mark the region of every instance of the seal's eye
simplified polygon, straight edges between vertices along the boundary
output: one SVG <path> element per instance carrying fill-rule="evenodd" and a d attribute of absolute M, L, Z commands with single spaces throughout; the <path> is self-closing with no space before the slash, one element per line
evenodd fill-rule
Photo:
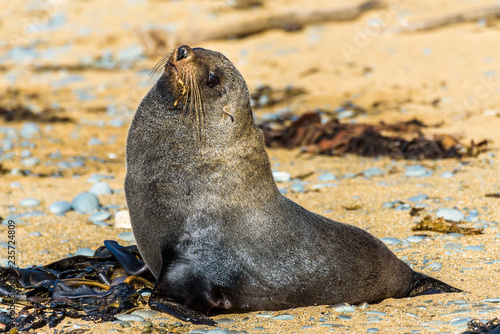
<path fill-rule="evenodd" d="M 219 85 L 219 78 L 213 74 L 210 74 L 209 77 L 208 82 L 208 86 L 212 88 L 218 85 Z"/>

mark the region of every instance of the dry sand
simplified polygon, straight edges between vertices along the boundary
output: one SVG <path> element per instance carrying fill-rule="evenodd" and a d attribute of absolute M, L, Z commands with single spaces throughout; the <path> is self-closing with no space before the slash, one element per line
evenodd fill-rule
<path fill-rule="evenodd" d="M 273 30 L 242 39 L 202 42 L 199 46 L 221 51 L 235 63 L 246 79 L 251 91 L 264 84 L 277 88 L 293 85 L 306 90 L 306 94 L 268 110 L 254 110 L 258 117 L 287 107 L 297 114 L 320 107 L 333 110 L 348 99 L 369 111 L 355 119 L 359 122 L 403 121 L 415 118 L 439 127 L 429 129 L 427 133 L 449 133 L 460 137 L 465 142 L 492 139 L 491 152 L 463 160 L 423 161 L 392 161 L 388 158 L 330 157 L 301 154 L 299 150 L 270 149 L 274 169 L 296 176 L 308 174 L 305 193 L 291 193 L 289 182 L 278 186 L 288 189 L 288 197 L 311 210 L 368 230 L 377 237 L 394 237 L 401 240 L 415 234 L 410 228 L 419 219 L 403 211 L 382 208 L 383 203 L 422 194 L 429 195 L 427 213 L 440 207 L 457 208 L 466 213 L 471 209 L 478 209 L 480 221 L 467 226 L 486 225 L 485 234 L 454 239 L 431 231 L 422 242 L 389 247 L 417 269 L 462 289 L 467 292 L 385 300 L 367 310 L 383 312 L 380 321 L 359 308 L 345 320 L 339 318 L 340 313 L 323 305 L 271 313 L 294 315 L 294 320 L 273 320 L 257 316 L 259 312 L 215 317 L 235 319 L 234 323 L 220 324 L 220 328 L 242 330 L 251 333 L 322 333 L 331 330 L 364 333 L 370 328 L 378 328 L 381 333 L 460 332 L 466 327 L 455 322 L 468 317 L 486 319 L 500 317 L 500 304 L 480 302 L 487 298 L 500 298 L 500 199 L 484 195 L 500 192 L 499 150 L 500 140 L 500 66 L 497 60 L 500 53 L 500 27 L 497 21 L 463 23 L 425 32 L 399 33 L 387 28 L 403 20 L 411 21 L 496 3 L 492 1 L 402 1 L 391 11 L 386 7 L 370 11 L 353 21 L 313 25 L 296 32 Z M 54 261 L 85 247 L 96 248 L 106 239 L 118 239 L 118 234 L 127 230 L 96 226 L 87 221 L 88 217 L 71 212 L 61 217 L 51 214 L 47 208 L 53 201 L 70 199 L 91 186 L 86 180 L 94 173 L 115 176 L 108 183 L 117 193 L 99 197 L 102 205 L 114 204 L 125 210 L 126 204 L 123 192 L 124 166 L 124 147 L 128 122 L 139 101 L 150 87 L 146 73 L 160 57 L 149 57 L 133 62 L 130 67 L 108 69 L 80 68 L 79 64 L 93 62 L 108 51 L 115 57 L 129 47 L 138 46 L 136 29 L 152 26 L 181 26 L 187 22 L 210 22 L 224 19 L 233 12 L 220 1 L 162 1 L 158 0 L 98 1 L 10 1 L 0 15 L 0 81 L 2 105 L 16 100 L 6 90 L 19 90 L 21 103 L 31 105 L 35 112 L 57 103 L 62 110 L 56 115 L 70 117 L 73 122 L 41 124 L 42 137 L 28 140 L 34 147 L 23 147 L 22 139 L 15 140 L 15 147 L 2 153 L 15 155 L 0 162 L 6 173 L 0 176 L 0 217 L 30 210 L 17 205 L 22 198 L 33 197 L 42 202 L 36 209 L 45 212 L 45 216 L 26 219 L 16 227 L 17 264 L 22 267 Z M 352 173 L 360 173 L 372 166 L 386 171 L 385 175 L 366 178 L 361 176 L 334 181 L 335 187 L 311 190 L 322 170 L 340 177 Z M 74 323 L 90 326 L 92 333 L 105 333 L 112 329 L 128 332 L 141 332 L 142 326 L 135 323 L 131 329 L 121 329 L 112 323 L 98 324 L 82 321 L 66 320 L 55 329 L 70 331 Z M 58 171 L 57 161 L 47 156 L 58 149 L 64 161 L 72 161 L 77 157 L 85 157 L 84 167 L 64 170 L 59 178 L 45 177 Z M 268 9 L 280 9 L 322 6 L 330 2 L 321 0 L 297 1 L 266 1 Z M 432 176 L 421 178 L 404 177 L 405 167 L 420 164 L 434 171 Z M 42 161 L 35 167 L 21 165 L 21 152 L 26 149 Z M 462 247 L 481 246 L 485 251 L 447 251 L 442 247 L 449 242 L 461 243 Z M 37 50 L 34 56 L 4 56 L 21 46 Z M 21 129 L 24 123 L 0 120 L 0 126 Z M 25 176 L 10 172 L 17 167 L 42 176 Z M 186 333 L 199 327 L 185 323 L 177 332 Z M 7 226 L 0 226 L 0 241 L 7 241 Z M 118 119 L 125 121 L 121 127 L 109 126 L 108 121 Z M 432 263 L 442 263 L 442 268 L 436 272 L 427 266 Z M 457 171 L 452 178 L 440 178 L 444 171 Z M 168 324 L 177 321 L 165 315 L 156 315 Z M 103 144 L 89 145 L 91 138 L 98 138 Z M 53 333 L 54 329 L 42 328 L 37 333 Z M 382 21 L 384 29 L 369 30 Z M 106 111 L 111 105 L 118 109 L 115 114 Z M 0 257 L 7 257 L 7 249 L 2 247 Z M 343 208 L 355 205 L 361 208 L 350 211 Z M 258 15 L 252 8 L 245 15 Z M 324 324 L 342 325 L 346 327 L 329 327 Z M 339 7 L 350 2 L 338 1 Z M 17 181 L 22 187 L 11 187 Z"/>

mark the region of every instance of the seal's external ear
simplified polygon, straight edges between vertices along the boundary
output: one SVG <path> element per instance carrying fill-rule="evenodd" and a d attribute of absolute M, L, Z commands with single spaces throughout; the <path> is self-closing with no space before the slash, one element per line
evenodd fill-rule
<path fill-rule="evenodd" d="M 223 115 L 227 115 L 229 118 L 230 116 L 231 122 L 234 122 L 234 117 L 231 113 L 228 107 L 226 106 L 224 106 L 223 109 Z"/>

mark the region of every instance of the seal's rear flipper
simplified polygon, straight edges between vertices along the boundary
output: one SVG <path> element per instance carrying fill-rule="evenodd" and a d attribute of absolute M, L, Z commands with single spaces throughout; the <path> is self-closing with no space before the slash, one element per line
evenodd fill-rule
<path fill-rule="evenodd" d="M 188 307 L 189 306 L 184 305 L 161 298 L 160 293 L 155 289 L 151 295 L 148 303 L 151 308 L 158 311 L 167 313 L 181 320 L 195 324 L 200 325 L 206 325 L 215 326 L 216 322 L 203 314 Z"/>
<path fill-rule="evenodd" d="M 462 292 L 462 290 L 458 289 L 447 284 L 441 281 L 428 276 L 417 272 L 413 272 L 413 276 L 412 281 L 410 288 L 405 297 L 410 297 L 422 295 L 427 295 L 432 294 L 454 292 Z"/>

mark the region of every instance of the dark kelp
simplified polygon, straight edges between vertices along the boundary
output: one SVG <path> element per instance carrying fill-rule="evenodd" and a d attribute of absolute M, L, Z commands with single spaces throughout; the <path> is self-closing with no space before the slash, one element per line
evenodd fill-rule
<path fill-rule="evenodd" d="M 15 326 L 20 331 L 40 328 L 44 326 L 54 327 L 66 317 L 79 318 L 98 322 L 114 320 L 114 315 L 131 309 L 146 303 L 140 292 L 150 291 L 154 283 L 154 279 L 142 260 L 136 246 L 123 247 L 114 241 L 104 241 L 105 245 L 98 248 L 93 256 L 76 256 L 65 258 L 47 265 L 24 269 L 18 268 L 0 268 L 0 294 L 3 304 L 21 304 L 25 306 L 14 318 L 5 313 L 0 313 L 0 323 L 4 325 L 2 330 L 7 331 Z"/>

